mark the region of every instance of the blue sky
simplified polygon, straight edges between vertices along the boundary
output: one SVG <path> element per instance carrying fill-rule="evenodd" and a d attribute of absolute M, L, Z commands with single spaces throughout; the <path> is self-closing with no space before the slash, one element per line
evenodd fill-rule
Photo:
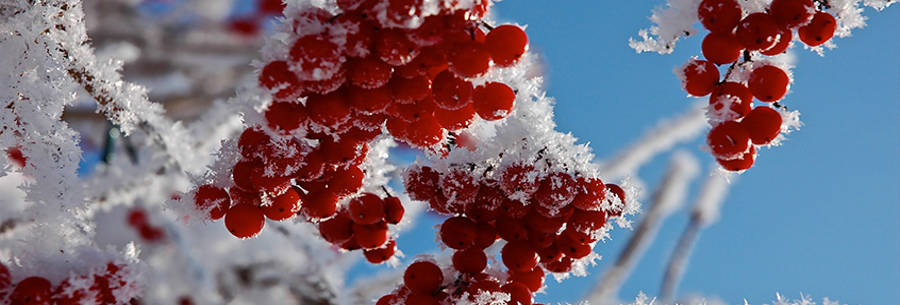
<path fill-rule="evenodd" d="M 870 25 L 854 32 L 852 37 L 837 40 L 838 48 L 827 52 L 824 58 L 800 48 L 793 86 L 782 104 L 800 111 L 805 125 L 782 146 L 763 150 L 755 166 L 734 184 L 723 208 L 721 220 L 702 233 L 678 292 L 717 296 L 731 304 L 761 304 L 773 300 L 777 291 L 795 299 L 802 293 L 818 298 L 827 297 L 851 304 L 896 304 L 900 297 L 900 180 L 900 58 L 895 54 L 900 48 L 900 9 L 895 6 L 882 12 L 866 11 Z M 626 43 L 639 29 L 649 27 L 650 10 L 665 1 L 608 1 L 503 1 L 494 6 L 500 19 L 527 25 L 531 46 L 546 61 L 548 94 L 557 99 L 556 116 L 560 128 L 590 142 L 598 157 L 609 157 L 659 121 L 681 113 L 690 103 L 671 71 L 691 56 L 700 56 L 700 36 L 682 40 L 672 55 L 636 54 Z M 684 210 L 665 221 L 657 238 L 622 289 L 619 297 L 629 301 L 641 291 L 656 296 L 668 256 L 688 219 Z M 631 232 L 616 229 L 612 241 L 595 248 L 605 259 L 585 278 L 570 279 L 558 284 L 551 280 L 546 294 L 538 296 L 537 302 L 577 302 L 617 256 Z M 416 232 L 398 241 L 405 253 L 417 253 L 434 247 L 431 226 L 438 220 L 429 218 Z M 651 189 L 658 183 L 670 156 L 664 153 L 638 172 Z M 702 139 L 678 146 L 694 153 L 706 167 L 713 159 L 700 150 Z M 356 268 L 354 275 L 377 269 L 369 266 Z M 692 184 L 688 203 L 699 186 L 698 180 Z"/>

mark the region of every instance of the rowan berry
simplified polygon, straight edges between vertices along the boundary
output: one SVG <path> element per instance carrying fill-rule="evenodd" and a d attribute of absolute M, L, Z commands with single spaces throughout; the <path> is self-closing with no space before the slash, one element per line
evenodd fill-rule
<path fill-rule="evenodd" d="M 449 71 L 443 71 L 433 78 L 432 91 L 436 105 L 444 109 L 453 110 L 461 108 L 470 103 L 474 89 L 471 83 L 463 79 L 458 77 Z"/>
<path fill-rule="evenodd" d="M 698 7 L 698 17 L 704 27 L 712 32 L 731 32 L 738 24 L 741 18 L 742 12 L 740 4 L 735 0 L 703 0 Z"/>
<path fill-rule="evenodd" d="M 682 76 L 682 86 L 690 95 L 697 96 L 704 96 L 708 94 L 712 91 L 719 79 L 719 71 L 715 64 L 711 62 L 703 60 L 692 59 L 687 63 L 681 67 L 680 72 Z"/>
<path fill-rule="evenodd" d="M 408 266 L 404 273 L 403 279 L 406 287 L 411 291 L 415 293 L 423 293 L 430 294 L 437 290 L 443 282 L 443 274 L 441 269 L 433 263 L 428 261 L 417 261 Z"/>
<path fill-rule="evenodd" d="M 472 247 L 465 249 L 459 250 L 454 253 L 452 257 L 452 262 L 455 269 L 464 273 L 480 273 L 486 268 L 487 262 L 487 257 L 484 251 L 476 247 Z"/>
<path fill-rule="evenodd" d="M 225 225 L 229 232 L 236 237 L 241 238 L 248 238 L 256 236 L 263 228 L 265 223 L 265 217 L 262 209 L 257 206 L 246 204 L 237 204 L 229 209 L 225 216 Z"/>
<path fill-rule="evenodd" d="M 489 121 L 498 120 L 507 117 L 511 112 L 515 105 L 516 93 L 510 87 L 503 83 L 497 82 L 489 82 L 474 89 L 472 99 L 475 110 L 481 118 Z"/>
<path fill-rule="evenodd" d="M 353 59 L 348 62 L 348 80 L 355 86 L 366 89 L 372 89 L 382 87 L 390 80 L 392 72 L 392 67 L 380 60 L 372 57 L 366 57 L 368 58 L 357 59 Z"/>
<path fill-rule="evenodd" d="M 516 63 L 526 51 L 528 41 L 528 37 L 524 30 L 519 27 L 514 25 L 507 24 L 498 26 L 492 29 L 485 38 L 485 45 L 490 54 L 492 59 L 496 65 L 503 67 L 507 67 Z"/>
<path fill-rule="evenodd" d="M 346 211 L 341 211 L 329 219 L 323 221 L 318 224 L 319 233 L 325 240 L 333 244 L 340 244 L 352 238 L 353 236 L 353 229 L 352 231 L 353 222 Z"/>
<path fill-rule="evenodd" d="M 745 128 L 739 123 L 735 121 L 726 121 L 712 128 L 707 137 L 707 142 L 713 153 L 718 158 L 730 158 L 734 156 L 738 156 L 746 152 L 750 145 L 749 135 Z"/>
<path fill-rule="evenodd" d="M 512 282 L 506 284 L 501 287 L 501 291 L 510 294 L 510 301 L 507 303 L 510 305 L 531 305 L 533 302 L 533 297 L 532 293 L 527 286 L 521 283 L 516 282 Z"/>
<path fill-rule="evenodd" d="M 334 215 L 338 207 L 338 196 L 332 192 L 327 190 L 322 191 L 314 191 L 307 194 L 302 198 L 303 204 L 300 211 L 311 221 L 316 221 Z"/>
<path fill-rule="evenodd" d="M 815 11 L 815 7 L 812 0 L 773 0 L 769 6 L 769 10 L 779 25 L 785 28 L 790 29 L 800 26 L 809 22 Z"/>
<path fill-rule="evenodd" d="M 743 48 L 733 33 L 729 32 L 713 32 L 708 34 L 707 34 L 702 43 L 702 53 L 706 59 L 718 65 L 728 64 L 734 62 L 740 58 Z"/>
<path fill-rule="evenodd" d="M 476 224 L 467 218 L 459 216 L 449 218 L 442 223 L 440 230 L 440 237 L 442 242 L 450 248 L 459 250 L 460 249 L 465 249 L 473 246 L 477 237 L 477 228 Z"/>
<path fill-rule="evenodd" d="M 375 264 L 379 264 L 384 262 L 388 260 L 393 256 L 396 251 L 396 241 L 392 239 L 382 246 L 378 248 L 372 249 L 364 249 L 363 253 L 367 260 L 371 263 Z"/>
<path fill-rule="evenodd" d="M 572 202 L 573 206 L 579 209 L 586 210 L 596 210 L 605 198 L 605 194 L 606 188 L 601 179 L 597 178 L 589 178 L 579 177 L 577 180 L 577 194 Z"/>
<path fill-rule="evenodd" d="M 291 61 L 296 64 L 296 68 L 292 69 L 300 80 L 309 81 L 329 79 L 335 75 L 341 68 L 343 61 L 341 49 L 325 35 L 307 35 L 296 40 L 292 46 L 289 53 Z"/>
<path fill-rule="evenodd" d="M 782 118 L 779 112 L 771 108 L 759 106 L 753 109 L 741 122 L 741 124 L 748 133 L 752 142 L 757 145 L 764 145 L 768 144 L 777 137 L 780 132 L 782 123 Z"/>
<path fill-rule="evenodd" d="M 381 60 L 390 65 L 395 66 L 400 66 L 408 63 L 414 59 L 418 53 L 418 47 L 408 39 L 405 33 L 399 29 L 382 29 L 376 33 L 375 42 L 375 52 Z"/>
<path fill-rule="evenodd" d="M 367 224 L 353 223 L 353 229 L 354 239 L 363 249 L 370 249 L 379 248 L 387 242 L 389 238 L 389 231 L 386 223 L 382 222 L 378 222 L 373 224 Z"/>
<path fill-rule="evenodd" d="M 461 108 L 453 110 L 448 110 L 438 107 L 434 111 L 434 118 L 444 129 L 452 131 L 459 130 L 467 127 L 474 121 L 476 112 L 475 108 L 470 104 L 468 104 Z"/>
<path fill-rule="evenodd" d="M 809 46 L 818 46 L 830 40 L 833 36 L 837 26 L 835 18 L 828 13 L 820 11 L 814 15 L 812 20 L 807 24 L 798 28 L 798 33 L 800 40 Z"/>
<path fill-rule="evenodd" d="M 259 81 L 261 86 L 274 91 L 274 97 L 277 99 L 290 99 L 300 94 L 301 83 L 293 71 L 290 70 L 287 62 L 279 60 L 277 61 L 273 61 L 265 65 L 260 72 Z"/>
<path fill-rule="evenodd" d="M 761 51 L 761 54 L 769 56 L 777 55 L 785 52 L 789 47 L 793 38 L 793 32 L 789 29 L 783 28 L 779 28 L 778 37 L 777 43 L 768 49 Z"/>
<path fill-rule="evenodd" d="M 267 218 L 278 221 L 287 219 L 295 215 L 300 206 L 300 195 L 292 188 L 288 188 L 284 193 L 272 199 L 272 204 L 264 208 L 264 213 Z"/>
<path fill-rule="evenodd" d="M 768 49 L 776 43 L 776 39 L 779 32 L 779 28 L 774 17 L 766 13 L 757 12 L 749 15 L 740 21 L 735 32 L 736 39 L 748 50 L 752 51 Z"/>
<path fill-rule="evenodd" d="M 434 195 L 435 191 L 438 191 L 438 185 L 440 177 L 439 173 L 430 167 L 426 166 L 421 166 L 417 167 L 413 167 L 407 170 L 404 176 L 404 185 L 409 196 L 414 200 L 419 200 L 423 201 L 431 199 Z"/>
<path fill-rule="evenodd" d="M 501 249 L 501 254 L 504 265 L 509 269 L 515 271 L 527 271 L 534 268 L 538 261 L 538 257 L 532 245 L 524 241 L 510 241 Z"/>
<path fill-rule="evenodd" d="M 752 109 L 752 104 L 753 94 L 745 85 L 734 82 L 725 82 L 716 86 L 710 96 L 709 105 L 711 113 L 720 120 L 736 120 L 746 115 Z"/>
<path fill-rule="evenodd" d="M 716 159 L 719 164 L 725 169 L 731 171 L 737 171 L 746 170 L 750 168 L 753 164 L 756 158 L 756 151 L 755 147 L 751 146 L 749 150 L 738 158 L 727 160 L 719 158 Z"/>
<path fill-rule="evenodd" d="M 10 305 L 50 305 L 52 301 L 52 285 L 49 280 L 42 277 L 33 276 L 24 279 L 18 283 L 9 296 Z"/>
<path fill-rule="evenodd" d="M 463 77 L 470 78 L 481 76 L 490 69 L 491 55 L 483 44 L 475 42 L 459 43 L 454 46 L 451 51 L 448 58 L 449 69 L 458 75 Z"/>

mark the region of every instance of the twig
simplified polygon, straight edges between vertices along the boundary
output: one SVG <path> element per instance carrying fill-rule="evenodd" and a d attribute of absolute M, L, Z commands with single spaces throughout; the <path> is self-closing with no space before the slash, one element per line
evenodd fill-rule
<path fill-rule="evenodd" d="M 608 270 L 587 297 L 587 301 L 593 304 L 608 304 L 613 302 L 621 286 L 628 277 L 637 261 L 641 258 L 646 249 L 653 242 L 663 220 L 679 207 L 684 200 L 686 189 L 698 170 L 697 160 L 688 153 L 680 151 L 675 153 L 670 163 L 669 168 L 663 180 L 653 196 L 649 210 L 613 266 Z"/>
<path fill-rule="evenodd" d="M 679 239 L 675 249 L 672 253 L 661 286 L 661 292 L 660 297 L 663 304 L 672 303 L 678 286 L 687 267 L 691 253 L 703 229 L 715 222 L 718 218 L 719 212 L 730 185 L 719 171 L 717 164 L 711 164 L 710 171 L 697 197 L 690 220 Z"/>

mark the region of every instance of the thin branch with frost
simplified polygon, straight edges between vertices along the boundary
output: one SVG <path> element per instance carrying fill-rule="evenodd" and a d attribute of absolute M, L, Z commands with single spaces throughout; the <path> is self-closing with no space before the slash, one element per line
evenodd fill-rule
<path fill-rule="evenodd" d="M 690 220 L 680 237 L 668 263 L 662 284 L 660 298 L 664 304 L 671 303 L 675 296 L 676 289 L 687 267 L 690 256 L 702 229 L 710 225 L 718 220 L 721 207 L 731 185 L 717 165 L 712 163 L 707 177 L 696 199 Z"/>
<path fill-rule="evenodd" d="M 673 155 L 668 170 L 662 182 L 653 195 L 648 212 L 637 228 L 634 234 L 628 242 L 622 253 L 597 284 L 589 293 L 587 301 L 597 304 L 606 304 L 612 302 L 615 298 L 617 293 L 637 262 L 654 239 L 663 220 L 680 207 L 684 200 L 689 183 L 696 176 L 698 169 L 697 160 L 687 152 L 679 151 Z"/>
<path fill-rule="evenodd" d="M 603 177 L 613 180 L 633 173 L 652 158 L 658 154 L 668 150 L 677 143 L 694 139 L 707 125 L 704 107 L 692 106 L 689 110 L 678 117 L 669 121 L 662 121 L 653 129 L 647 132 L 639 139 L 607 161 L 603 162 L 600 167 L 600 172 Z"/>

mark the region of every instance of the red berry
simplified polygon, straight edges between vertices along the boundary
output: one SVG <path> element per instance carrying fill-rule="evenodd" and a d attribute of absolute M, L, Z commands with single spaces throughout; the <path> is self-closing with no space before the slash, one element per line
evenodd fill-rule
<path fill-rule="evenodd" d="M 294 130 L 305 126 L 307 119 L 307 115 L 305 107 L 302 104 L 293 102 L 280 102 L 276 101 L 266 110 L 265 117 L 267 121 L 267 125 L 273 130 L 280 131 L 285 134 L 289 133 Z"/>
<path fill-rule="evenodd" d="M 379 58 L 386 63 L 393 66 L 400 66 L 408 63 L 414 59 L 418 53 L 418 49 L 416 45 L 410 41 L 402 30 L 398 29 L 383 29 L 377 32 L 375 40 L 375 51 Z"/>
<path fill-rule="evenodd" d="M 566 273 L 571 271 L 574 260 L 568 257 L 561 257 L 557 259 L 543 263 L 544 267 L 549 271 L 555 273 Z"/>
<path fill-rule="evenodd" d="M 194 196 L 194 201 L 198 209 L 205 211 L 209 211 L 210 218 L 214 220 L 222 218 L 224 216 L 225 212 L 230 206 L 230 200 L 228 194 L 224 189 L 216 187 L 212 185 L 203 185 L 198 188 Z"/>
<path fill-rule="evenodd" d="M 473 247 L 481 249 L 484 249 L 490 246 L 495 242 L 497 238 L 497 234 L 495 228 L 489 224 L 485 223 L 476 223 L 476 236 L 474 242 Z"/>
<path fill-rule="evenodd" d="M 162 230 L 156 227 L 152 226 L 148 224 L 145 224 L 138 227 L 138 233 L 142 239 L 148 242 L 154 242 L 161 241 L 165 236 L 165 231 Z"/>
<path fill-rule="evenodd" d="M 375 32 L 377 28 L 372 22 L 366 20 L 359 14 L 350 13 L 346 12 L 336 17 L 332 24 L 336 31 L 341 31 L 345 32 L 344 54 L 349 57 L 364 57 L 370 54 L 374 42 Z"/>
<path fill-rule="evenodd" d="M 698 7 L 698 16 L 704 27 L 712 32 L 731 32 L 737 25 L 741 18 L 742 12 L 741 7 L 737 0 L 703 0 Z"/>
<path fill-rule="evenodd" d="M 408 295 L 405 300 L 403 304 L 406 305 L 439 305 L 441 304 L 436 297 L 429 293 L 413 293 Z"/>
<path fill-rule="evenodd" d="M 339 212 L 333 217 L 318 224 L 318 228 L 321 236 L 327 241 L 333 244 L 340 244 L 352 238 L 353 236 L 353 231 L 352 229 L 353 223 L 346 211 Z"/>
<path fill-rule="evenodd" d="M 502 67 L 507 67 L 515 64 L 518 60 L 525 53 L 528 42 L 527 34 L 518 26 L 506 24 L 498 26 L 491 30 L 485 38 L 485 45 L 491 56 L 495 64 Z"/>
<path fill-rule="evenodd" d="M 591 248 L 588 244 L 582 243 L 577 240 L 570 238 L 566 235 L 562 235 L 556 240 L 556 244 L 557 248 L 561 250 L 566 256 L 574 259 L 578 259 L 586 256 L 591 253 Z"/>
<path fill-rule="evenodd" d="M 534 165 L 522 163 L 517 163 L 509 166 L 504 169 L 501 175 L 500 181 L 500 188 L 512 197 L 525 197 L 517 199 L 526 199 L 532 195 L 538 188 L 537 177 L 541 174 L 535 170 Z"/>
<path fill-rule="evenodd" d="M 777 43 L 770 48 L 765 50 L 761 51 L 761 54 L 769 56 L 777 55 L 783 53 L 787 50 L 791 43 L 793 36 L 791 29 L 781 28 L 779 30 L 779 34 Z"/>
<path fill-rule="evenodd" d="M 812 20 L 807 24 L 798 29 L 798 34 L 801 41 L 810 46 L 817 46 L 826 42 L 832 38 L 836 29 L 836 21 L 834 17 L 828 13 L 819 11 L 814 16 Z"/>
<path fill-rule="evenodd" d="M 475 200 L 466 205 L 465 212 L 469 218 L 479 222 L 489 222 L 495 219 L 503 203 L 506 199 L 505 193 L 494 183 L 482 183 Z"/>
<path fill-rule="evenodd" d="M 720 120 L 736 120 L 746 115 L 752 109 L 752 100 L 753 96 L 750 90 L 742 84 L 734 82 L 726 82 L 716 86 L 710 96 L 709 105 L 709 111 L 712 116 Z"/>
<path fill-rule="evenodd" d="M 6 149 L 7 156 L 13 163 L 19 167 L 23 167 L 26 165 L 27 159 L 23 154 L 20 146 L 15 146 Z"/>
<path fill-rule="evenodd" d="M 295 215 L 300 205 L 300 196 L 293 188 L 289 188 L 284 193 L 272 199 L 272 204 L 264 208 L 264 213 L 267 218 L 278 221 L 290 218 Z"/>
<path fill-rule="evenodd" d="M 515 271 L 525 271 L 533 269 L 537 263 L 538 258 L 534 248 L 528 243 L 524 241 L 511 241 L 504 246 L 501 251 L 501 254 L 504 265 L 509 269 Z"/>
<path fill-rule="evenodd" d="M 355 59 L 348 62 L 348 79 L 352 84 L 361 88 L 370 89 L 382 87 L 390 80 L 392 72 L 391 66 L 378 59 L 370 57 L 362 59 Z"/>
<path fill-rule="evenodd" d="M 9 300 L 11 305 L 51 305 L 52 285 L 46 278 L 33 276 L 24 279 L 18 283 L 13 291 L 9 294 Z"/>
<path fill-rule="evenodd" d="M 358 166 L 351 166 L 350 167 L 337 169 L 336 171 L 328 182 L 328 190 L 338 196 L 345 196 L 356 192 L 362 187 L 365 174 Z"/>
<path fill-rule="evenodd" d="M 260 0 L 257 4 L 258 12 L 268 14 L 273 14 L 277 15 L 281 13 L 285 7 L 284 1 L 279 0 Z"/>
<path fill-rule="evenodd" d="M 526 226 L 531 230 L 543 233 L 556 233 L 567 220 L 562 217 L 551 217 L 547 215 L 548 213 L 539 212 L 537 208 L 534 208 L 525 218 Z"/>
<path fill-rule="evenodd" d="M 236 237 L 241 238 L 248 238 L 253 237 L 259 233 L 263 228 L 265 223 L 265 219 L 263 211 L 260 207 L 247 204 L 237 204 L 229 209 L 225 216 L 225 225 L 229 232 Z"/>
<path fill-rule="evenodd" d="M 717 158 L 717 162 L 725 169 L 731 171 L 739 171 L 749 169 L 753 164 L 755 160 L 756 156 L 756 151 L 755 147 L 751 146 L 749 150 L 738 158 L 734 159 L 728 160 Z"/>
<path fill-rule="evenodd" d="M 304 203 L 301 210 L 308 219 L 313 221 L 329 217 L 336 213 L 338 205 L 338 197 L 333 192 L 327 191 L 314 191 L 309 193 L 302 199 Z"/>
<path fill-rule="evenodd" d="M 487 264 L 487 257 L 483 250 L 478 248 L 473 247 L 467 249 L 459 250 L 454 253 L 452 257 L 453 266 L 457 270 L 464 273 L 479 273 L 485 269 Z"/>
<path fill-rule="evenodd" d="M 815 7 L 812 0 L 773 0 L 769 7 L 769 11 L 775 18 L 777 23 L 781 26 L 788 29 L 794 28 L 807 23 L 812 18 L 815 11 Z"/>
<path fill-rule="evenodd" d="M 697 96 L 705 96 L 711 92 L 719 79 L 719 71 L 715 64 L 709 61 L 692 59 L 681 68 L 682 82 L 682 86 L 690 95 Z"/>
<path fill-rule="evenodd" d="M 384 204 L 381 198 L 374 194 L 369 193 L 365 193 L 351 200 L 348 205 L 349 213 L 354 222 L 362 224 L 373 224 L 383 220 L 385 211 Z"/>
<path fill-rule="evenodd" d="M 410 197 L 414 200 L 426 201 L 432 198 L 436 190 L 437 190 L 440 177 L 439 173 L 430 167 L 426 166 L 419 167 L 410 167 L 404 176 L 404 185 Z"/>
<path fill-rule="evenodd" d="M 264 66 L 260 73 L 259 80 L 261 86 L 274 91 L 274 95 L 276 99 L 289 99 L 298 95 L 300 87 L 300 81 L 295 74 L 295 73 L 289 70 L 288 63 L 284 61 L 273 61 Z"/>
<path fill-rule="evenodd" d="M 544 232 L 537 230 L 528 230 L 528 242 L 532 244 L 537 249 L 545 248 L 553 244 L 557 237 L 555 232 L 550 233 Z"/>
<path fill-rule="evenodd" d="M 503 214 L 516 219 L 526 216 L 531 209 L 531 206 L 524 201 L 517 199 L 512 198 L 508 198 L 502 203 L 501 208 Z"/>
<path fill-rule="evenodd" d="M 476 42 L 460 43 L 455 45 L 451 51 L 448 59 L 449 67 L 453 72 L 462 77 L 473 78 L 482 75 L 488 71 L 490 67 L 491 56 L 484 45 Z"/>
<path fill-rule="evenodd" d="M 705 58 L 710 61 L 718 65 L 721 65 L 731 63 L 735 61 L 741 56 L 742 46 L 737 40 L 734 34 L 727 32 L 712 32 L 705 37 L 702 43 L 702 51 Z"/>
<path fill-rule="evenodd" d="M 553 172 L 542 178 L 538 189 L 533 196 L 533 202 L 538 204 L 550 210 L 554 213 L 567 205 L 573 200 L 576 195 L 576 182 L 570 174 L 563 172 Z"/>
<path fill-rule="evenodd" d="M 411 19 L 421 17 L 423 13 L 423 0 L 389 0 L 385 12 L 385 17 L 392 22 L 398 25 L 404 25 L 409 23 Z"/>
<path fill-rule="evenodd" d="M 253 171 L 260 171 L 262 163 L 258 161 L 242 160 L 234 165 L 232 169 L 232 179 L 237 187 L 245 191 L 254 193 L 258 192 L 253 183 L 251 176 Z"/>
<path fill-rule="evenodd" d="M 386 223 L 393 224 L 397 224 L 401 221 L 404 214 L 405 210 L 399 198 L 394 196 L 390 196 L 384 199 L 384 212 L 385 216 L 384 219 Z"/>
<path fill-rule="evenodd" d="M 593 230 L 581 231 L 575 229 L 575 226 L 568 226 L 559 236 L 564 236 L 582 244 L 588 244 L 596 241 L 598 239 L 592 234 Z"/>
<path fill-rule="evenodd" d="M 751 73 L 748 83 L 749 89 L 756 98 L 764 102 L 772 102 L 782 99 L 786 93 L 788 85 L 790 81 L 789 77 L 781 68 L 769 65 L 755 68 Z"/>
<path fill-rule="evenodd" d="M 512 282 L 502 286 L 500 291 L 510 294 L 510 301 L 506 304 L 513 305 L 531 305 L 533 302 L 533 297 L 532 293 L 527 286 L 521 283 L 516 282 Z"/>
<path fill-rule="evenodd" d="M 415 146 L 423 148 L 434 146 L 442 141 L 444 137 L 444 130 L 434 117 L 430 115 L 421 117 L 407 126 L 406 136 L 409 143 Z"/>
<path fill-rule="evenodd" d="M 465 249 L 473 246 L 477 236 L 477 228 L 476 224 L 467 218 L 461 216 L 457 216 L 446 219 L 440 229 L 440 235 L 442 242 L 450 248 L 455 249 Z"/>
<path fill-rule="evenodd" d="M 740 122 L 747 131 L 752 142 L 757 145 L 766 145 L 776 138 L 780 132 L 782 123 L 782 118 L 779 112 L 769 107 L 756 107 Z"/>
<path fill-rule="evenodd" d="M 735 121 L 726 121 L 712 128 L 707 137 L 707 142 L 713 153 L 718 158 L 728 158 L 741 155 L 746 152 L 750 145 L 750 141 L 748 133 L 741 124 Z"/>
<path fill-rule="evenodd" d="M 260 159 L 264 153 L 268 149 L 268 145 L 272 140 L 263 130 L 257 127 L 245 129 L 239 138 L 238 143 L 238 148 L 242 156 L 247 159 Z"/>
<path fill-rule="evenodd" d="M 417 261 L 408 266 L 404 274 L 403 280 L 406 287 L 412 292 L 425 293 L 432 293 L 440 287 L 443 282 L 443 275 L 442 271 L 438 266 L 431 262 L 425 261 Z"/>
<path fill-rule="evenodd" d="M 438 107 L 450 110 L 460 109 L 470 103 L 473 92 L 473 87 L 471 83 L 463 79 L 458 77 L 449 71 L 444 71 L 435 76 L 432 85 L 432 90 L 435 102 Z"/>
<path fill-rule="evenodd" d="M 446 174 L 440 177 L 439 185 L 444 195 L 448 200 L 448 204 L 463 207 L 470 202 L 474 201 L 477 195 L 480 184 L 476 182 L 474 177 L 466 171 L 459 169 L 452 169 Z"/>
<path fill-rule="evenodd" d="M 579 177 L 577 180 L 577 194 L 573 200 L 572 205 L 577 208 L 585 210 L 596 210 L 605 198 L 605 194 L 606 188 L 600 178 L 589 178 Z"/>
<path fill-rule="evenodd" d="M 347 100 L 350 107 L 360 113 L 366 115 L 376 114 L 384 112 L 390 104 L 393 98 L 390 89 L 386 87 L 382 87 L 374 89 L 363 89 L 355 87 L 350 87 L 345 89 L 347 94 Z"/>
<path fill-rule="evenodd" d="M 494 82 L 489 82 L 481 86 L 475 88 L 472 99 L 476 111 L 482 119 L 491 121 L 504 118 L 510 114 L 514 106 L 516 95 L 512 89 L 504 83 Z"/>
<path fill-rule="evenodd" d="M 584 210 L 576 209 L 568 222 L 568 226 L 577 231 L 592 231 L 600 229 L 605 225 L 607 218 L 607 213 L 603 211 Z M 606 185 L 611 189 L 612 184 Z"/>
<path fill-rule="evenodd" d="M 325 95 L 310 95 L 307 99 L 306 105 L 310 120 L 326 128 L 334 128 L 344 123 L 350 118 L 351 114 L 350 108 L 348 107 L 344 97 L 337 92 L 333 92 Z"/>
<path fill-rule="evenodd" d="M 508 279 L 509 282 L 516 282 L 522 284 L 528 288 L 532 292 L 537 292 L 543 286 L 544 280 L 545 275 L 542 268 L 536 266 L 535 268 L 530 271 L 510 271 L 510 276 Z"/>
<path fill-rule="evenodd" d="M 410 78 L 402 77 L 394 77 L 389 84 L 395 102 L 405 104 L 409 104 L 414 103 L 425 98 L 431 94 L 431 80 L 427 77 L 419 75 Z"/>
<path fill-rule="evenodd" d="M 346 81 L 346 69 L 340 68 L 329 78 L 319 80 L 315 80 L 303 81 L 302 86 L 305 91 L 309 93 L 322 94 L 327 94 L 335 91 L 341 87 Z"/>
<path fill-rule="evenodd" d="M 441 126 L 445 129 L 453 131 L 459 130 L 468 127 L 474 120 L 476 111 L 472 104 L 469 104 L 461 108 L 454 110 L 447 110 L 439 107 L 434 110 L 434 117 Z"/>
<path fill-rule="evenodd" d="M 297 66 L 293 70 L 300 80 L 322 80 L 331 78 L 340 70 L 343 60 L 339 46 L 324 35 L 307 35 L 298 39 L 291 48 L 290 53 L 290 59 Z"/>
<path fill-rule="evenodd" d="M 739 24 L 735 33 L 737 40 L 747 49 L 751 51 L 767 49 L 775 45 L 778 33 L 779 33 L 779 28 L 775 20 L 771 15 L 764 13 L 753 13 L 744 18 Z"/>
<path fill-rule="evenodd" d="M 496 220 L 495 225 L 498 235 L 503 239 L 510 242 L 515 241 L 522 241 L 527 240 L 528 236 L 528 231 L 524 226 L 523 222 L 516 220 L 512 218 L 502 215 Z"/>
<path fill-rule="evenodd" d="M 617 197 L 618 202 L 622 204 L 621 206 L 616 203 L 612 203 L 613 207 L 617 206 L 617 209 L 614 209 L 606 211 L 609 217 L 614 217 L 621 216 L 623 212 L 625 201 L 626 203 L 626 194 L 624 190 L 619 186 L 615 184 L 607 184 L 607 189 Z M 606 197 L 610 200 L 612 198 Z"/>
<path fill-rule="evenodd" d="M 379 264 L 384 262 L 390 259 L 394 254 L 396 250 L 396 243 L 394 240 L 390 240 L 383 246 L 378 248 L 372 249 L 366 249 L 363 251 L 364 255 L 369 262 L 375 264 Z"/>
<path fill-rule="evenodd" d="M 374 249 L 382 246 L 389 240 L 389 231 L 386 223 L 382 222 L 378 222 L 373 224 L 367 224 L 353 223 L 353 229 L 354 239 L 363 249 Z"/>

